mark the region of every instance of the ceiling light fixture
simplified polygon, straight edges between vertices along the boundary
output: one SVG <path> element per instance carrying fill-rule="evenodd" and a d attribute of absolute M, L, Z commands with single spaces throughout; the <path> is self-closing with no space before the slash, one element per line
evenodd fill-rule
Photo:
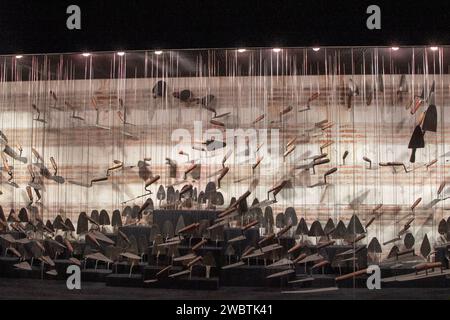
<path fill-rule="evenodd" d="M 246 49 L 242 48 L 241 48 L 237 50 L 240 54 L 241 53 L 246 52 Z"/>
<path fill-rule="evenodd" d="M 315 47 L 311 49 L 314 51 L 317 52 L 321 49 L 319 47 Z"/>
<path fill-rule="evenodd" d="M 281 48 L 273 48 L 273 50 L 272 48 L 273 52 L 278 53 L 281 51 Z"/>
<path fill-rule="evenodd" d="M 154 52 L 156 55 L 161 55 L 163 52 L 164 51 L 158 50 Z"/>
<path fill-rule="evenodd" d="M 394 45 L 391 49 L 394 51 L 398 51 L 399 49 L 399 47 L 395 46 Z"/>
<path fill-rule="evenodd" d="M 124 56 L 125 54 L 125 52 L 121 51 L 116 53 L 118 54 L 116 55 L 120 56 Z"/>

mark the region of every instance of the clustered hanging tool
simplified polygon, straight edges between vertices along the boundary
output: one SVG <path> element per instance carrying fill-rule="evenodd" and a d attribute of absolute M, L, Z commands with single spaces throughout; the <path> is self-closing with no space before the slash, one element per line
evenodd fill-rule
<path fill-rule="evenodd" d="M 95 97 L 92 97 L 91 100 L 91 105 L 94 109 L 96 113 L 95 127 L 100 129 L 107 130 L 111 130 L 111 128 L 100 124 L 100 111 L 97 100 Z"/>
<path fill-rule="evenodd" d="M 315 100 L 319 97 L 319 93 L 317 92 L 314 93 L 308 98 L 306 108 L 300 110 L 297 112 L 303 112 L 307 111 L 311 109 L 310 103 Z"/>
<path fill-rule="evenodd" d="M 347 89 L 347 108 L 349 109 L 351 108 L 353 103 L 353 99 L 355 96 L 359 96 L 359 87 L 358 85 L 354 83 L 353 79 L 349 79 Z"/>
<path fill-rule="evenodd" d="M 425 94 L 423 90 L 419 100 L 420 104 L 416 104 L 416 106 L 421 104 L 423 102 L 428 101 L 430 104 L 426 111 L 424 117 L 415 128 L 412 135 L 409 143 L 408 148 L 413 150 L 410 159 L 411 164 L 415 162 L 415 157 L 416 149 L 425 147 L 424 134 L 428 131 L 433 132 L 437 132 L 437 111 L 436 107 L 434 103 L 435 87 L 435 82 L 433 81 L 429 94 L 427 99 L 425 101 Z M 411 111 L 412 115 L 417 111 L 418 107 Z"/>
<path fill-rule="evenodd" d="M 409 91 L 407 82 L 406 77 L 403 73 L 401 76 L 399 85 L 397 91 L 397 98 L 400 103 L 403 101 L 403 94 L 408 92 Z"/>
<path fill-rule="evenodd" d="M 48 122 L 44 119 L 41 119 L 41 113 L 40 109 L 35 105 L 37 104 L 32 104 L 32 108 L 36 111 L 38 115 L 37 118 L 33 118 L 34 121 L 37 121 L 45 124 L 46 123 Z"/>

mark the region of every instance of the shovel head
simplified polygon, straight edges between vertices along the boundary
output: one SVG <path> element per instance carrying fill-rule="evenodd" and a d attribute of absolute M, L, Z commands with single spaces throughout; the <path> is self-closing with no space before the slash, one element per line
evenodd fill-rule
<path fill-rule="evenodd" d="M 415 161 L 415 153 L 417 148 L 424 148 L 425 143 L 424 142 L 424 138 L 423 133 L 419 125 L 418 124 L 415 128 L 408 146 L 409 149 L 413 149 L 411 155 L 410 162 L 414 163 Z"/>
<path fill-rule="evenodd" d="M 437 130 L 437 110 L 435 105 L 431 104 L 428 108 L 425 114 L 425 117 L 423 122 L 422 129 L 424 131 L 429 131 L 436 132 Z"/>
<path fill-rule="evenodd" d="M 415 128 L 409 143 L 408 147 L 409 149 L 420 148 L 424 148 L 425 143 L 424 142 L 424 138 L 423 133 L 419 125 L 418 124 Z"/>

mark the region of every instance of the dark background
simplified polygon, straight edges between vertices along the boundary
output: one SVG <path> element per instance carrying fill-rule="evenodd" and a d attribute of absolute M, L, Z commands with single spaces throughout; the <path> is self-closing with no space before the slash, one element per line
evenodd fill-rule
<path fill-rule="evenodd" d="M 222 1 L 214 0 L 130 0 L 118 1 L 96 0 L 57 0 L 51 1 L 37 0 L 0 0 L 0 53 L 40 53 L 119 50 L 117 49 L 188 48 L 291 46 L 326 45 L 330 46 L 409 45 L 450 44 L 450 1 L 444 1 L 357 0 L 347 1 L 317 0 L 260 0 Z M 80 5 L 82 12 L 82 30 L 69 31 L 66 27 L 66 8 L 71 4 Z M 382 20 L 382 29 L 373 31 L 366 29 L 366 9 L 371 3 L 381 6 Z"/>

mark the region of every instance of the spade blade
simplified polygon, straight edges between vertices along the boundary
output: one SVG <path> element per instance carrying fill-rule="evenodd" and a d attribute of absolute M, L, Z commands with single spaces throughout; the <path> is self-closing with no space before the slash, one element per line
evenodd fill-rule
<path fill-rule="evenodd" d="M 427 236 L 427 234 L 424 235 L 422 243 L 420 249 L 420 251 L 421 255 L 425 258 L 427 258 L 431 251 L 431 246 Z"/>
<path fill-rule="evenodd" d="M 409 149 L 413 149 L 410 160 L 410 162 L 414 163 L 415 161 L 415 153 L 417 148 L 424 148 L 425 143 L 424 142 L 424 138 L 423 133 L 419 125 L 418 124 L 415 128 L 410 140 L 408 147 Z"/>
<path fill-rule="evenodd" d="M 423 122 L 422 129 L 423 131 L 427 131 L 436 132 L 437 130 L 437 110 L 435 105 L 431 104 L 428 108 L 425 114 L 425 117 Z"/>
<path fill-rule="evenodd" d="M 415 128 L 410 140 L 408 147 L 409 149 L 420 148 L 424 148 L 424 140 L 423 133 L 419 125 L 418 124 Z"/>

